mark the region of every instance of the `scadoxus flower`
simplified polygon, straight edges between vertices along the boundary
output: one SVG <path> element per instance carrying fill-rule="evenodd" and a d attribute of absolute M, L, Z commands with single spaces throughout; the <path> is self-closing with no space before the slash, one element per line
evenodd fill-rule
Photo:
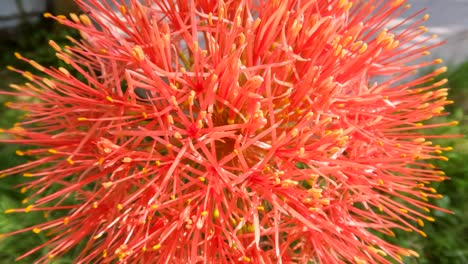
<path fill-rule="evenodd" d="M 10 103 L 10 107 L 28 111 L 27 116 L 12 128 L 3 130 L 11 139 L 1 141 L 35 146 L 18 154 L 35 156 L 35 160 L 1 172 L 4 176 L 21 174 L 28 179 L 21 190 L 29 196 L 26 208 L 9 209 L 6 213 L 59 212 L 42 223 L 7 234 L 31 231 L 48 233 L 49 241 L 25 253 L 25 257 L 44 246 L 50 253 L 36 262 L 59 257 L 80 244 L 81 252 L 75 259 L 77 263 L 225 263 L 390 263 L 418 253 L 386 241 L 384 236 L 393 236 L 396 228 L 425 235 L 422 229 L 425 221 L 435 221 L 429 214 L 431 209 L 442 210 L 430 202 L 441 197 L 430 183 L 446 180 L 444 173 L 430 164 L 433 159 L 446 160 L 442 153 L 451 149 L 431 144 L 431 139 L 446 136 L 430 134 L 432 128 L 457 124 L 427 122 L 430 118 L 447 114 L 443 110 L 448 103 L 445 81 L 430 83 L 431 78 L 447 70 L 444 66 L 420 77 L 415 77 L 415 69 L 440 64 L 441 60 L 424 59 L 431 48 L 440 44 L 427 44 L 432 36 L 424 37 L 426 30 L 422 24 L 428 17 L 419 14 L 392 27 L 387 23 L 408 8 L 405 0 L 385 1 L 311 0 L 257 1 L 250 0 L 132 1 L 128 4 L 119 1 L 77 0 L 84 13 L 66 16 L 45 14 L 66 26 L 80 30 L 82 39 L 71 39 L 70 46 L 62 47 L 51 40 L 50 44 L 67 67 L 47 67 L 16 54 L 39 71 L 38 75 L 10 67 L 27 78 L 29 82 L 0 93 L 35 99 Z"/>

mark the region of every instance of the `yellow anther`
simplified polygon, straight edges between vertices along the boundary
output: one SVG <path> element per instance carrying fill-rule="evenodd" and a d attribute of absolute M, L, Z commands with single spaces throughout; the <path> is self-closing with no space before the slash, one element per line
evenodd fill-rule
<path fill-rule="evenodd" d="M 208 211 L 202 211 L 201 214 L 201 216 L 207 216 L 208 215 Z"/>
<path fill-rule="evenodd" d="M 364 42 L 358 52 L 360 54 L 364 53 L 367 49 L 368 45 L 365 43 Z"/>
<path fill-rule="evenodd" d="M 94 209 L 98 208 L 98 203 L 97 202 L 93 202 L 92 207 Z"/>
<path fill-rule="evenodd" d="M 23 176 L 26 177 L 33 177 L 34 175 L 35 174 L 28 173 L 24 173 Z"/>
<path fill-rule="evenodd" d="M 158 245 L 154 245 L 152 248 L 153 250 L 157 250 L 161 248 L 161 244 L 156 244 Z"/>
<path fill-rule="evenodd" d="M 114 101 L 112 97 L 108 96 L 104 97 L 107 98 L 105 99 L 112 103 Z"/>
<path fill-rule="evenodd" d="M 171 103 L 175 106 L 178 106 L 178 104 L 177 100 L 175 96 L 171 96 L 170 99 Z"/>
<path fill-rule="evenodd" d="M 174 138 L 177 139 L 182 139 L 183 138 L 181 134 L 180 133 L 176 131 L 174 134 Z"/>
<path fill-rule="evenodd" d="M 46 69 L 41 65 L 35 61 L 33 60 L 29 60 L 29 64 L 38 70 L 42 72 L 43 71 Z"/>
<path fill-rule="evenodd" d="M 69 15 L 72 20 L 76 23 L 80 23 L 80 19 L 79 18 L 75 13 L 70 13 Z"/>
<path fill-rule="evenodd" d="M 422 227 L 424 227 L 424 222 L 420 219 L 418 217 L 417 221 L 418 225 Z"/>
<path fill-rule="evenodd" d="M 85 117 L 78 117 L 77 120 L 80 121 L 85 121 L 88 119 Z"/>
<path fill-rule="evenodd" d="M 439 87 L 445 85 L 448 81 L 448 79 L 444 78 L 446 79 L 443 79 L 439 81 L 432 84 L 432 87 Z"/>
<path fill-rule="evenodd" d="M 439 68 L 434 71 L 435 76 L 436 75 L 440 75 L 438 74 L 444 73 L 446 72 L 448 68 L 445 66 L 440 68 Z"/>
<path fill-rule="evenodd" d="M 56 57 L 64 62 L 64 63 L 69 64 L 70 64 L 70 60 L 62 54 L 60 53 L 56 53 Z"/>
<path fill-rule="evenodd" d="M 56 154 L 57 152 L 57 150 L 53 149 L 48 149 L 48 152 L 52 154 Z"/>
<path fill-rule="evenodd" d="M 74 161 L 70 158 L 69 157 L 66 161 L 71 165 L 75 164 L 74 163 Z"/>
<path fill-rule="evenodd" d="M 41 229 L 37 228 L 33 228 L 32 231 L 37 234 L 39 234 L 41 231 Z"/>
<path fill-rule="evenodd" d="M 354 260 L 356 264 L 367 264 L 367 261 L 359 258 L 360 257 L 354 256 Z"/>
<path fill-rule="evenodd" d="M 442 156 L 438 156 L 439 159 L 444 161 L 448 161 L 450 159 L 448 157 Z"/>
<path fill-rule="evenodd" d="M 392 2 L 392 7 L 399 7 L 403 2 L 404 4 L 405 0 L 394 0 L 393 4 Z"/>
<path fill-rule="evenodd" d="M 49 79 L 45 78 L 42 79 L 42 80 L 44 84 L 45 84 L 49 87 L 53 89 L 57 89 L 55 88 L 57 87 L 55 83 Z"/>
<path fill-rule="evenodd" d="M 87 15 L 83 14 L 82 13 L 79 17 L 83 25 L 88 26 L 90 26 L 92 23 L 90 19 Z"/>
<path fill-rule="evenodd" d="M 265 210 L 264 206 L 257 206 L 257 210 L 260 211 L 264 211 Z"/>
<path fill-rule="evenodd" d="M 291 137 L 293 137 L 293 138 L 297 136 L 299 132 L 300 131 L 296 128 L 293 128 L 290 133 L 291 133 Z"/>
<path fill-rule="evenodd" d="M 121 5 L 119 9 L 121 10 L 119 11 L 123 14 L 121 15 L 125 15 L 127 12 L 127 10 L 125 6 L 123 5 Z"/>
<path fill-rule="evenodd" d="M 69 223 L 69 217 L 65 217 L 63 221 L 63 224 L 66 225 Z"/>
<path fill-rule="evenodd" d="M 201 182 L 205 182 L 206 180 L 206 178 L 204 177 L 198 177 L 198 180 Z"/>
<path fill-rule="evenodd" d="M 101 185 L 106 189 L 113 185 L 113 182 L 111 181 L 107 181 L 109 182 L 103 182 Z"/>
<path fill-rule="evenodd" d="M 66 77 L 70 77 L 71 76 L 70 72 L 66 69 L 62 67 L 59 67 L 58 70 L 63 73 Z"/>
<path fill-rule="evenodd" d="M 173 123 L 174 125 L 174 121 L 172 115 L 168 115 L 167 118 L 168 123 L 172 125 Z"/>
<path fill-rule="evenodd" d="M 388 29 L 384 28 L 386 29 L 383 29 L 381 33 L 379 33 L 379 34 L 376 38 L 377 43 L 381 43 L 387 36 L 388 32 Z"/>
<path fill-rule="evenodd" d="M 32 73 L 28 71 L 26 71 L 21 75 L 31 81 L 35 80 L 34 79 L 34 77 Z"/>
<path fill-rule="evenodd" d="M 139 61 L 143 61 L 145 59 L 145 55 L 143 50 L 141 46 L 137 45 L 132 49 L 131 53 L 133 57 Z"/>
<path fill-rule="evenodd" d="M 123 209 L 123 205 L 119 203 L 118 205 L 117 203 L 117 208 L 119 211 Z"/>
<path fill-rule="evenodd" d="M 382 205 L 380 204 L 377 205 L 379 211 L 382 212 L 384 211 L 382 210 L 384 210 Z"/>
<path fill-rule="evenodd" d="M 427 237 L 427 234 L 424 232 L 420 230 L 418 230 L 418 232 L 421 236 L 426 237 Z"/>

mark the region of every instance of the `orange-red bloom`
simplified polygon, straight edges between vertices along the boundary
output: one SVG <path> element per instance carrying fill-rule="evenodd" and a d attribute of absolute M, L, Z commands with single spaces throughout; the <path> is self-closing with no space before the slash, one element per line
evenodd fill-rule
<path fill-rule="evenodd" d="M 428 203 L 439 196 L 430 184 L 446 178 L 428 162 L 434 159 L 447 159 L 441 153 L 447 149 L 432 145 L 428 139 L 442 136 L 421 134 L 424 129 L 455 124 L 425 123 L 434 116 L 445 115 L 447 89 L 440 88 L 444 83 L 425 85 L 431 78 L 444 71 L 445 66 L 417 79 L 414 74 L 419 67 L 437 65 L 441 60 L 423 61 L 432 45 L 424 45 L 432 37 L 422 38 L 426 29 L 420 24 L 428 18 L 418 14 L 394 27 L 386 25 L 407 8 L 404 0 L 383 1 L 313 0 L 256 1 L 252 0 L 130 1 L 129 6 L 118 1 L 79 0 L 79 4 L 88 15 L 50 16 L 65 25 L 80 30 L 83 38 L 66 47 L 50 42 L 58 57 L 78 73 L 73 75 L 65 68 L 46 68 L 18 54 L 18 58 L 30 63 L 47 77 L 15 69 L 30 81 L 24 85 L 12 85 L 14 95 L 35 97 L 32 101 L 11 103 L 11 107 L 29 111 L 27 117 L 15 127 L 4 131 L 14 137 L 9 142 L 37 146 L 23 154 L 36 156 L 37 160 L 0 172 L 5 175 L 22 173 L 30 179 L 22 189 L 29 194 L 30 205 L 22 209 L 12 209 L 7 212 L 60 211 L 63 216 L 12 233 L 28 231 L 47 232 L 50 239 L 43 245 L 50 253 L 36 262 L 46 262 L 49 257 L 59 257 L 82 241 L 86 243 L 76 263 L 113 263 L 117 260 L 127 263 L 281 263 L 388 263 L 416 253 L 385 241 L 377 233 L 393 236 L 395 228 L 425 234 L 421 229 L 424 221 L 435 221 L 427 213 L 432 209 L 442 210 Z"/>

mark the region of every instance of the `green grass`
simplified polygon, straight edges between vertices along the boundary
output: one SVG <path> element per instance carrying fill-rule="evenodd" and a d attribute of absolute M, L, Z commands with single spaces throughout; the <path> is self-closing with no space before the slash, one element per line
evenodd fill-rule
<path fill-rule="evenodd" d="M 453 211 L 453 215 L 433 211 L 433 216 L 438 220 L 434 223 L 427 223 L 423 230 L 428 234 L 428 238 L 423 238 L 415 234 L 401 234 L 397 235 L 398 243 L 414 248 L 421 254 L 420 258 L 406 259 L 405 263 L 415 263 L 430 264 L 434 263 L 447 264 L 468 263 L 468 240 L 464 234 L 468 234 L 468 167 L 466 163 L 468 159 L 468 140 L 465 138 L 442 139 L 434 143 L 454 147 L 454 151 L 447 153 L 450 162 L 440 162 L 436 163 L 452 180 L 441 183 L 437 188 L 444 195 L 443 199 L 435 201 L 437 205 Z M 51 38 L 63 43 L 65 35 L 73 32 L 57 31 L 50 37 L 49 26 L 45 23 L 45 29 L 35 27 L 23 29 L 25 33 L 17 38 L 2 42 L 0 46 L 0 66 L 12 65 L 24 69 L 29 65 L 17 61 L 13 55 L 13 51 L 20 51 L 24 56 L 33 57 L 39 62 L 45 65 L 62 66 L 46 43 Z M 468 118 L 466 114 L 468 109 L 468 62 L 437 78 L 449 77 L 447 86 L 451 88 L 450 97 L 457 103 L 447 107 L 451 114 L 440 118 L 446 121 L 460 120 L 460 124 L 456 126 L 437 129 L 437 133 L 468 135 Z M 13 187 L 22 182 L 23 178 L 19 176 L 13 176 L 1 180 L 0 191 L 0 233 L 11 231 L 40 222 L 44 219 L 43 215 L 31 213 L 25 214 L 5 214 L 1 212 L 9 208 L 15 208 L 25 206 L 20 202 L 26 197 Z M 29 232 L 6 238 L 0 238 L 0 263 L 13 263 L 16 257 L 46 240 L 45 235 Z M 16 156 L 15 151 L 20 147 L 12 145 L 0 145 L 0 169 L 8 168 L 25 162 L 28 158 Z M 4 107 L 4 103 L 13 99 L 5 96 L 0 96 L 0 128 L 10 127 L 18 120 L 18 113 Z M 0 70 L 0 89 L 7 89 L 8 84 L 19 81 L 18 76 L 4 70 Z M 36 254 L 17 263 L 32 263 L 33 259 L 46 253 L 41 251 Z M 70 258 L 65 258 L 55 263 L 71 263 Z M 34 29 L 33 34 L 26 30 Z"/>

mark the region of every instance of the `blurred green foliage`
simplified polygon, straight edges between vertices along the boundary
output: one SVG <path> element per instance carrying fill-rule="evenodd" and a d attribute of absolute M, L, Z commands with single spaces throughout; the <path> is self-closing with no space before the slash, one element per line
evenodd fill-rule
<path fill-rule="evenodd" d="M 433 211 L 433 216 L 438 220 L 434 223 L 427 223 L 423 230 L 428 234 L 428 238 L 423 238 L 413 233 L 397 233 L 397 239 L 399 244 L 414 248 L 421 254 L 420 258 L 405 259 L 405 263 L 418 263 L 427 264 L 432 263 L 449 264 L 468 263 L 468 186 L 468 167 L 465 163 L 468 159 L 468 141 L 465 137 L 435 140 L 435 144 L 454 147 L 454 151 L 445 154 L 451 160 L 447 162 L 435 162 L 452 180 L 441 183 L 437 188 L 444 198 L 434 201 L 436 205 L 452 210 L 454 215 Z M 43 21 L 38 25 L 26 25 L 20 28 L 15 37 L 3 37 L 0 47 L 0 64 L 4 69 L 7 64 L 23 69 L 34 71 L 28 64 L 19 61 L 14 57 L 13 52 L 20 52 L 24 57 L 33 58 L 42 65 L 64 66 L 62 62 L 56 58 L 55 53 L 47 44 L 49 39 L 53 39 L 60 45 L 67 45 L 66 35 L 77 36 L 77 32 L 68 29 L 51 27 L 50 22 Z M 437 129 L 437 133 L 468 135 L 468 118 L 466 114 L 468 107 L 468 62 L 438 77 L 436 81 L 442 78 L 450 78 L 447 86 L 451 88 L 450 96 L 456 103 L 447 108 L 452 114 L 439 118 L 448 121 L 459 120 L 460 124 L 456 126 Z M 29 226 L 44 220 L 44 216 L 38 213 L 4 214 L 3 211 L 9 208 L 16 208 L 24 206 L 21 201 L 26 197 L 13 187 L 24 181 L 21 176 L 12 176 L 2 179 L 0 186 L 0 234 Z M 27 232 L 12 237 L 0 238 L 0 263 L 14 263 L 15 258 L 46 241 L 45 235 Z M 28 158 L 18 156 L 14 153 L 20 146 L 0 144 L 0 170 L 26 162 Z M 13 99 L 7 96 L 0 96 L 0 128 L 9 128 L 18 120 L 18 113 L 5 107 L 4 103 Z M 0 74 L 0 89 L 8 89 L 8 83 L 16 83 L 24 81 L 17 74 L 1 69 Z M 16 263 L 31 263 L 39 256 L 44 255 L 46 251 L 39 251 L 31 256 Z M 71 257 L 61 259 L 52 263 L 71 263 Z"/>

